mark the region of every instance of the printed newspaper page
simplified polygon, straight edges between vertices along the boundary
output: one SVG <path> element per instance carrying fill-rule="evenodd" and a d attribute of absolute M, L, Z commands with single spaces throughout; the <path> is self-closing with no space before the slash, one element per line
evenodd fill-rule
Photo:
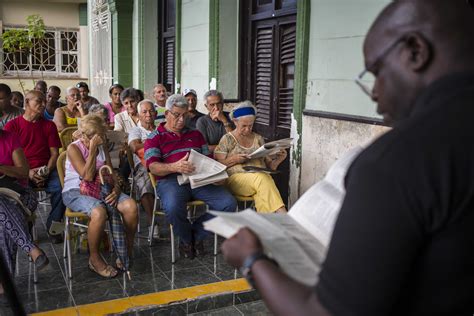
<path fill-rule="evenodd" d="M 337 161 L 331 167 L 323 180 L 317 183 L 305 192 L 290 210 L 289 215 L 294 219 L 317 239 L 326 247 L 328 246 L 337 216 L 343 202 L 345 194 L 344 180 L 348 169 L 354 160 L 359 154 L 363 148 L 359 146 L 348 151 Z"/>
<path fill-rule="evenodd" d="M 216 217 L 204 223 L 205 229 L 212 231 L 227 238 L 231 237 L 234 234 L 242 227 L 248 227 L 257 233 L 267 254 L 276 260 L 282 269 L 297 281 L 310 286 L 316 284 L 318 274 L 325 250 L 321 243 L 320 243 L 295 221 L 285 214 L 259 214 L 249 209 L 238 213 L 212 212 Z"/>
<path fill-rule="evenodd" d="M 260 158 L 273 155 L 277 153 L 282 149 L 285 149 L 291 147 L 292 138 L 284 138 L 286 139 L 282 139 L 270 142 L 263 145 L 256 150 L 252 153 L 249 155 L 249 159 Z"/>
<path fill-rule="evenodd" d="M 296 280 L 308 285 L 315 285 L 321 264 L 325 257 L 336 219 L 345 195 L 344 182 L 345 175 L 352 162 L 362 150 L 362 147 L 355 147 L 345 154 L 331 167 L 324 179 L 311 187 L 293 206 L 288 215 L 276 214 L 259 214 L 252 210 L 248 210 L 238 213 L 230 213 L 212 212 L 216 217 L 204 223 L 204 228 L 227 238 L 232 237 L 241 227 L 249 227 L 259 236 L 265 249 L 280 265 L 282 269 Z"/>
<path fill-rule="evenodd" d="M 195 170 L 192 174 L 182 174 L 177 177 L 178 183 L 181 185 L 190 183 L 192 189 L 199 187 L 226 179 L 228 176 L 226 171 L 226 166 L 213 159 L 201 154 L 194 150 L 191 150 L 188 160 L 194 164 Z"/>

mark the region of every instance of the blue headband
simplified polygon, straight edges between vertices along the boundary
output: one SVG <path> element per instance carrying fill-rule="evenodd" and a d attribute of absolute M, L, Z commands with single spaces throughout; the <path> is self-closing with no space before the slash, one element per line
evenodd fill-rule
<path fill-rule="evenodd" d="M 235 109 L 237 110 L 233 111 L 233 118 L 238 118 L 244 116 L 251 115 L 255 116 L 255 112 L 254 108 L 250 107 L 242 107 L 244 108 Z"/>

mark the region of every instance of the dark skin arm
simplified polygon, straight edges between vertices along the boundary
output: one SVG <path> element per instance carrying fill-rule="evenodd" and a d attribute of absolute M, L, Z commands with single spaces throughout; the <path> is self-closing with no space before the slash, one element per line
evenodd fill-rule
<path fill-rule="evenodd" d="M 251 270 L 255 283 L 256 287 L 271 312 L 276 315 L 302 315 L 325 316 L 332 316 L 321 304 L 314 289 L 306 286 L 297 282 L 292 279 L 271 262 L 267 260 L 259 260 L 254 263 Z M 257 236 L 249 228 L 243 228 L 235 235 L 224 242 L 222 246 L 222 250 L 225 259 L 228 263 L 237 268 L 242 267 L 245 258 L 254 253 L 263 250 L 262 246 Z"/>

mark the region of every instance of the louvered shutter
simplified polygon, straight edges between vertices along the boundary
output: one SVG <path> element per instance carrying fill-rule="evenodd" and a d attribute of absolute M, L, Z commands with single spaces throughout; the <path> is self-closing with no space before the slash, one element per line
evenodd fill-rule
<path fill-rule="evenodd" d="M 255 102 L 258 112 L 256 122 L 265 125 L 270 125 L 272 97 L 271 92 L 273 49 L 273 26 L 263 27 L 257 29 L 256 36 L 255 55 L 256 53 L 255 64 L 256 64 L 255 73 L 256 78 L 255 83 Z"/>
<path fill-rule="evenodd" d="M 277 116 L 277 126 L 282 128 L 291 129 L 291 116 L 293 105 L 293 93 L 294 81 L 295 59 L 296 35 L 296 25 L 288 25 L 281 28 L 280 62 L 280 79 L 278 91 L 279 93 L 279 106 Z"/>
<path fill-rule="evenodd" d="M 174 81 L 175 57 L 175 48 L 174 37 L 170 37 L 165 39 L 164 56 L 164 82 L 167 86 L 171 88 L 171 91 L 173 91 Z"/>

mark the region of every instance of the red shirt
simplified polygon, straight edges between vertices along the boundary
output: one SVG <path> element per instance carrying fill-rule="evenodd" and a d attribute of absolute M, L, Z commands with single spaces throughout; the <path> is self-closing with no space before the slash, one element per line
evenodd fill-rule
<path fill-rule="evenodd" d="M 19 139 L 16 135 L 8 131 L 4 130 L 0 130 L 0 165 L 10 166 L 14 165 L 12 157 L 15 150 L 21 147 Z"/>
<path fill-rule="evenodd" d="M 24 119 L 22 115 L 5 124 L 4 130 L 10 131 L 17 134 L 20 139 L 20 143 L 23 148 L 25 155 L 31 169 L 46 165 L 51 157 L 50 152 L 50 148 L 59 148 L 62 146 L 59 138 L 57 129 L 54 123 L 41 117 L 37 122 L 30 122 Z"/>
<path fill-rule="evenodd" d="M 153 162 L 168 163 L 172 163 L 177 161 L 184 157 L 192 149 L 204 155 L 210 156 L 208 146 L 202 134 L 197 130 L 183 129 L 179 135 L 169 131 L 164 128 L 165 123 L 164 122 L 159 125 L 157 129 L 150 134 L 144 144 L 146 166 L 149 167 Z"/>

